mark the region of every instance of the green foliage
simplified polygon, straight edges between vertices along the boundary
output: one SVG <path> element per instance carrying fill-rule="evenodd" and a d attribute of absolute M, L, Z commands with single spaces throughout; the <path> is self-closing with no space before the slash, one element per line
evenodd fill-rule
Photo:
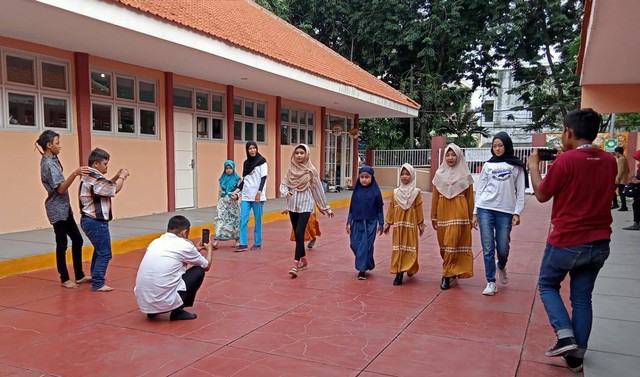
<path fill-rule="evenodd" d="M 640 113 L 624 113 L 622 114 L 617 114 L 615 126 L 616 130 L 629 131 L 640 131 Z"/>

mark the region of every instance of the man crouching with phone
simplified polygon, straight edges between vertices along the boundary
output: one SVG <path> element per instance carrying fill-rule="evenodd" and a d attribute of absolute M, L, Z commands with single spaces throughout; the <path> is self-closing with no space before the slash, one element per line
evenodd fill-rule
<path fill-rule="evenodd" d="M 562 135 L 563 153 L 559 154 L 544 179 L 540 178 L 539 155 L 535 151 L 529 158 L 529 167 L 535 196 L 542 203 L 554 198 L 551 216 L 552 228 L 548 236 L 539 276 L 538 287 L 541 299 L 557 337 L 557 343 L 546 352 L 546 356 L 561 356 L 573 372 L 582 371 L 584 357 L 592 326 L 592 294 L 597 276 L 609 255 L 612 217 L 610 207 L 614 186 L 609 183 L 614 181 L 617 173 L 616 158 L 591 144 L 597 135 L 601 116 L 590 108 L 570 111 L 565 117 Z M 570 298 L 573 313 L 570 317 L 560 295 L 560 286 L 568 273 L 570 277 Z"/>
<path fill-rule="evenodd" d="M 204 279 L 205 273 L 211 268 L 213 246 L 209 240 L 203 240 L 196 246 L 189 239 L 190 223 L 188 219 L 180 215 L 171 218 L 168 223 L 167 232 L 150 243 L 141 262 L 137 275 L 134 291 L 139 308 L 150 319 L 155 318 L 157 314 L 170 312 L 169 320 L 189 320 L 197 318 L 196 314 L 188 312 L 182 308 L 193 306 L 196 294 Z M 208 253 L 205 259 L 200 252 L 204 250 Z M 188 264 L 193 266 L 187 269 Z"/>

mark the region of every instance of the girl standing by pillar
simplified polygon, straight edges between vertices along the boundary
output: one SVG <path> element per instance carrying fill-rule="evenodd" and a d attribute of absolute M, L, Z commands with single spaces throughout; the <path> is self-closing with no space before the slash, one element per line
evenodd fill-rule
<path fill-rule="evenodd" d="M 235 164 L 231 159 L 224 162 L 224 169 L 219 179 L 220 189 L 220 197 L 216 209 L 217 215 L 214 221 L 215 227 L 215 233 L 213 246 L 216 250 L 220 241 L 236 240 L 236 248 L 239 243 L 240 209 L 238 201 L 231 200 L 231 196 L 238 184 L 241 178 L 235 171 Z"/>

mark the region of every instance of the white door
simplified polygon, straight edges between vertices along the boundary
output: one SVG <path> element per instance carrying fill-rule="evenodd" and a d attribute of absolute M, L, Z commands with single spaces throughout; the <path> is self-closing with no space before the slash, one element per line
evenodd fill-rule
<path fill-rule="evenodd" d="M 193 146 L 194 142 L 193 135 L 193 115 L 189 114 L 174 112 L 174 133 L 175 177 L 175 197 L 176 209 L 193 208 L 195 201 L 195 192 L 194 188 L 195 176 L 195 167 Z"/>

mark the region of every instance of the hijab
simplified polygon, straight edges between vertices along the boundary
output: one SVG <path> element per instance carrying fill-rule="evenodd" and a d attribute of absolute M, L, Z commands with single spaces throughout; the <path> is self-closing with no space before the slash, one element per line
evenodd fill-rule
<path fill-rule="evenodd" d="M 492 140 L 492 144 L 497 139 L 501 140 L 504 146 L 505 150 L 504 154 L 501 156 L 497 156 L 493 150 L 493 146 L 491 149 L 492 156 L 487 162 L 505 162 L 510 165 L 514 166 L 518 166 L 522 168 L 525 174 L 525 187 L 529 188 L 528 172 L 527 168 L 524 162 L 514 154 L 513 142 L 509 136 L 506 132 L 498 132 Z"/>
<path fill-rule="evenodd" d="M 252 141 L 248 141 L 245 146 L 246 154 L 247 158 L 244 162 L 242 176 L 245 177 L 253 172 L 255 168 L 265 163 L 266 163 L 266 159 L 258 152 L 258 146 L 256 142 Z M 250 146 L 254 146 L 256 149 L 256 155 L 252 157 L 248 151 Z"/>
<path fill-rule="evenodd" d="M 219 179 L 220 189 L 221 187 L 220 196 L 224 197 L 233 192 L 237 185 L 240 178 L 235 170 L 235 163 L 231 160 L 227 160 L 224 164 L 224 168 L 222 173 Z M 226 166 L 230 166 L 233 170 L 232 174 L 226 174 Z"/>
<path fill-rule="evenodd" d="M 394 198 L 397 204 L 404 210 L 409 209 L 413 204 L 416 198 L 420 194 L 420 190 L 416 186 L 416 175 L 415 170 L 412 165 L 406 163 L 402 165 L 400 170 L 399 175 L 401 175 L 403 170 L 407 170 L 410 175 L 410 182 L 405 185 L 400 180 L 400 186 L 394 190 Z"/>
<path fill-rule="evenodd" d="M 309 188 L 313 182 L 313 178 L 319 176 L 317 171 L 313 164 L 310 161 L 310 148 L 305 144 L 300 144 L 295 147 L 291 157 L 291 163 L 283 179 L 283 183 L 288 187 L 296 191 L 303 191 Z M 303 149 L 305 152 L 305 156 L 303 162 L 298 162 L 295 157 L 295 154 L 298 149 Z"/>
<path fill-rule="evenodd" d="M 360 182 L 360 178 L 356 179 L 356 183 L 352 195 L 350 205 L 350 211 L 353 220 L 376 220 L 378 213 L 382 212 L 383 205 L 381 192 L 375 179 L 373 167 L 366 165 L 359 169 L 359 175 L 362 173 L 367 173 L 371 175 L 372 179 L 371 184 L 365 187 Z"/>
<path fill-rule="evenodd" d="M 458 158 L 456 164 L 452 167 L 449 166 L 444 159 L 435 174 L 432 182 L 439 192 L 448 199 L 451 199 L 458 195 L 468 188 L 474 182 L 463 153 L 460 147 L 453 143 L 451 143 L 444 149 L 444 157 L 449 150 L 454 152 Z"/>

